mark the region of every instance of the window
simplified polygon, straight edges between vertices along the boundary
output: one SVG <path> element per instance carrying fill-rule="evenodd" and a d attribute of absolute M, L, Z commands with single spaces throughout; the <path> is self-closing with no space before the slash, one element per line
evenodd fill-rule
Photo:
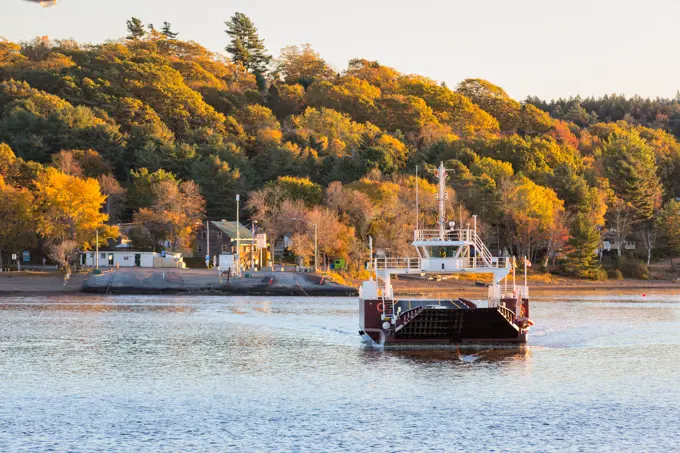
<path fill-rule="evenodd" d="M 222 232 L 220 231 L 217 232 L 217 236 L 218 240 L 220 238 L 222 238 Z"/>
<path fill-rule="evenodd" d="M 202 232 L 201 237 L 204 239 L 206 239 L 206 232 Z"/>
<path fill-rule="evenodd" d="M 101 253 L 100 256 L 101 259 L 106 259 L 106 255 L 105 253 Z"/>
<path fill-rule="evenodd" d="M 202 245 L 198 245 L 198 252 L 202 252 L 203 250 L 203 249 Z"/>
<path fill-rule="evenodd" d="M 224 244 L 222 246 L 222 252 L 227 252 L 227 246 L 228 245 Z"/>

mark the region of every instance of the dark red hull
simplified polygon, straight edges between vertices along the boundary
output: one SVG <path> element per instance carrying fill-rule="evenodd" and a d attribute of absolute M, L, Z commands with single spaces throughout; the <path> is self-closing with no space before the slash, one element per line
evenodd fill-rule
<path fill-rule="evenodd" d="M 367 336 L 376 344 L 387 347 L 444 347 L 448 346 L 463 347 L 514 347 L 526 344 L 528 331 L 528 300 L 524 300 L 518 305 L 515 299 L 506 299 L 501 306 L 493 308 L 477 308 L 466 300 L 431 301 L 419 300 L 386 302 L 381 300 L 360 300 L 360 333 Z M 520 316 L 515 315 L 518 310 Z M 386 304 L 390 309 L 385 309 Z"/>

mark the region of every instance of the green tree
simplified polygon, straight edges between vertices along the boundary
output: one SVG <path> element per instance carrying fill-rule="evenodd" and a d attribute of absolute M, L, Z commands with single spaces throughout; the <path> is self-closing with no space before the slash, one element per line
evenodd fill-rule
<path fill-rule="evenodd" d="M 603 145 L 601 150 L 605 172 L 615 193 L 627 204 L 631 207 L 634 222 L 643 222 L 652 218 L 656 209 L 660 204 L 663 191 L 658 175 L 654 151 L 640 136 L 635 130 L 628 132 L 615 132 Z"/>
<path fill-rule="evenodd" d="M 673 267 L 673 254 L 680 254 L 680 202 L 675 200 L 670 200 L 661 209 L 657 218 L 657 227 L 668 248 L 671 258 L 671 264 Z"/>
<path fill-rule="evenodd" d="M 178 32 L 173 32 L 171 28 L 171 23 L 167 22 L 163 22 L 163 25 L 161 29 L 161 34 L 165 36 L 167 38 L 172 40 L 176 39 L 179 34 Z"/>
<path fill-rule="evenodd" d="M 570 238 L 567 243 L 569 251 L 564 261 L 564 267 L 565 271 L 579 278 L 596 279 L 598 276 L 600 268 L 597 255 L 596 250 L 600 245 L 600 235 L 595 225 L 587 215 L 579 213 L 574 217 L 570 230 Z"/>
<path fill-rule="evenodd" d="M 257 29 L 252 21 L 243 13 L 237 12 L 225 24 L 227 28 L 226 32 L 231 39 L 230 44 L 224 49 L 231 55 L 234 62 L 239 62 L 249 71 L 255 74 L 263 75 L 267 72 L 267 68 L 271 58 L 267 53 L 264 44 L 264 40 L 259 37 Z"/>
<path fill-rule="evenodd" d="M 128 33 L 127 40 L 141 40 L 147 33 L 145 29 L 144 25 L 141 20 L 135 17 L 133 17 L 126 21 Z"/>

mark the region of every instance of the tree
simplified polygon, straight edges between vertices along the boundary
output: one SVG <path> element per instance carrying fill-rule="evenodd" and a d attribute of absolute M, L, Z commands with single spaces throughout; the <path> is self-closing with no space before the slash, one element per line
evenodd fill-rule
<path fill-rule="evenodd" d="M 178 32 L 173 32 L 171 29 L 171 24 L 168 22 L 163 22 L 163 25 L 161 29 L 161 34 L 165 36 L 167 38 L 172 40 L 176 39 L 179 34 Z"/>
<path fill-rule="evenodd" d="M 276 61 L 276 70 L 286 83 L 299 83 L 305 87 L 307 87 L 315 81 L 320 80 L 328 79 L 334 75 L 333 71 L 320 56 L 318 53 L 313 50 L 310 44 L 305 44 L 300 47 L 296 46 L 288 46 L 282 49 L 280 57 Z"/>
<path fill-rule="evenodd" d="M 133 218 L 135 222 L 142 223 L 155 240 L 154 245 L 160 239 L 168 240 L 173 251 L 188 249 L 194 233 L 201 222 L 205 213 L 205 201 L 201 195 L 197 184 L 192 181 L 187 181 L 180 183 L 171 179 L 152 184 L 151 190 L 153 199 L 150 208 L 141 208 L 135 214 Z"/>
<path fill-rule="evenodd" d="M 616 132 L 603 144 L 601 151 L 606 175 L 609 179 L 614 192 L 630 207 L 633 217 L 633 223 L 643 222 L 651 219 L 660 204 L 663 191 L 657 172 L 655 157 L 653 150 L 640 136 L 636 131 Z"/>
<path fill-rule="evenodd" d="M 680 202 L 675 200 L 669 200 L 663 207 L 658 214 L 656 225 L 661 236 L 667 245 L 671 259 L 671 264 L 673 267 L 673 254 L 680 254 Z"/>
<path fill-rule="evenodd" d="M 549 242 L 556 239 L 552 234 L 564 226 L 560 223 L 563 219 L 564 204 L 552 189 L 538 185 L 525 177 L 520 177 L 516 184 L 507 187 L 508 192 L 504 194 L 506 209 L 506 230 L 518 254 L 527 256 L 530 260 L 534 260 L 539 248 L 553 249 L 557 248 Z"/>
<path fill-rule="evenodd" d="M 592 279 L 596 279 L 600 269 L 595 251 L 600 246 L 600 236 L 594 223 L 584 214 L 577 214 L 572 223 L 570 230 L 570 238 L 568 244 L 569 251 L 565 259 L 564 264 L 565 271 L 580 278 Z"/>
<path fill-rule="evenodd" d="M 127 40 L 141 40 L 147 33 L 141 20 L 135 17 L 133 17 L 126 21 L 128 33 Z"/>
<path fill-rule="evenodd" d="M 48 250 L 57 253 L 52 258 L 57 260 L 68 272 L 75 256 L 73 250 L 82 247 L 87 247 L 95 235 L 95 230 L 101 229 L 107 232 L 100 235 L 100 239 L 116 234 L 115 229 L 105 228 L 104 223 L 109 217 L 100 211 L 107 197 L 101 193 L 99 183 L 94 178 L 83 179 L 63 173 L 54 168 L 49 168 L 41 174 L 36 182 L 36 212 L 37 232 L 47 240 Z"/>
<path fill-rule="evenodd" d="M 281 191 L 284 197 L 293 200 L 301 200 L 308 206 L 313 206 L 321 203 L 323 190 L 321 186 L 312 182 L 308 178 L 303 178 L 287 176 L 277 178 L 276 182 L 269 183 L 271 184 L 275 184 Z"/>
<path fill-rule="evenodd" d="M 3 252 L 15 252 L 27 247 L 35 246 L 35 225 L 33 213 L 33 209 L 34 198 L 32 194 L 28 189 L 13 187 L 5 183 L 4 177 L 0 174 L 0 215 L 2 232 L 0 235 L 0 272 L 3 267 Z"/>
<path fill-rule="evenodd" d="M 125 207 L 126 197 L 126 191 L 114 177 L 110 175 L 101 175 L 98 179 L 102 192 L 106 197 L 105 211 L 108 217 L 108 221 L 111 223 L 117 223 L 121 221 L 123 212 Z"/>
<path fill-rule="evenodd" d="M 257 29 L 252 21 L 243 13 L 237 12 L 225 24 L 227 28 L 226 32 L 231 39 L 230 43 L 225 49 L 232 57 L 232 61 L 240 63 L 251 73 L 262 75 L 267 72 L 267 67 L 271 59 L 271 55 L 267 55 L 264 40 L 259 37 Z"/>

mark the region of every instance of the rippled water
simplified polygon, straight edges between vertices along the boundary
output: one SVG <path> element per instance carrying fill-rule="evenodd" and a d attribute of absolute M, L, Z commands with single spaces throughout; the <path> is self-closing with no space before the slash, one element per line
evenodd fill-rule
<path fill-rule="evenodd" d="M 357 304 L 355 299 L 228 297 L 77 297 L 0 299 L 0 452 L 114 452 L 309 451 L 472 452 L 485 451 L 634 452 L 679 451 L 680 437 L 680 296 L 573 296 L 532 302 L 532 316 L 537 324 L 526 353 L 495 351 L 472 353 L 417 351 L 385 351 L 368 347 L 357 334 Z"/>

